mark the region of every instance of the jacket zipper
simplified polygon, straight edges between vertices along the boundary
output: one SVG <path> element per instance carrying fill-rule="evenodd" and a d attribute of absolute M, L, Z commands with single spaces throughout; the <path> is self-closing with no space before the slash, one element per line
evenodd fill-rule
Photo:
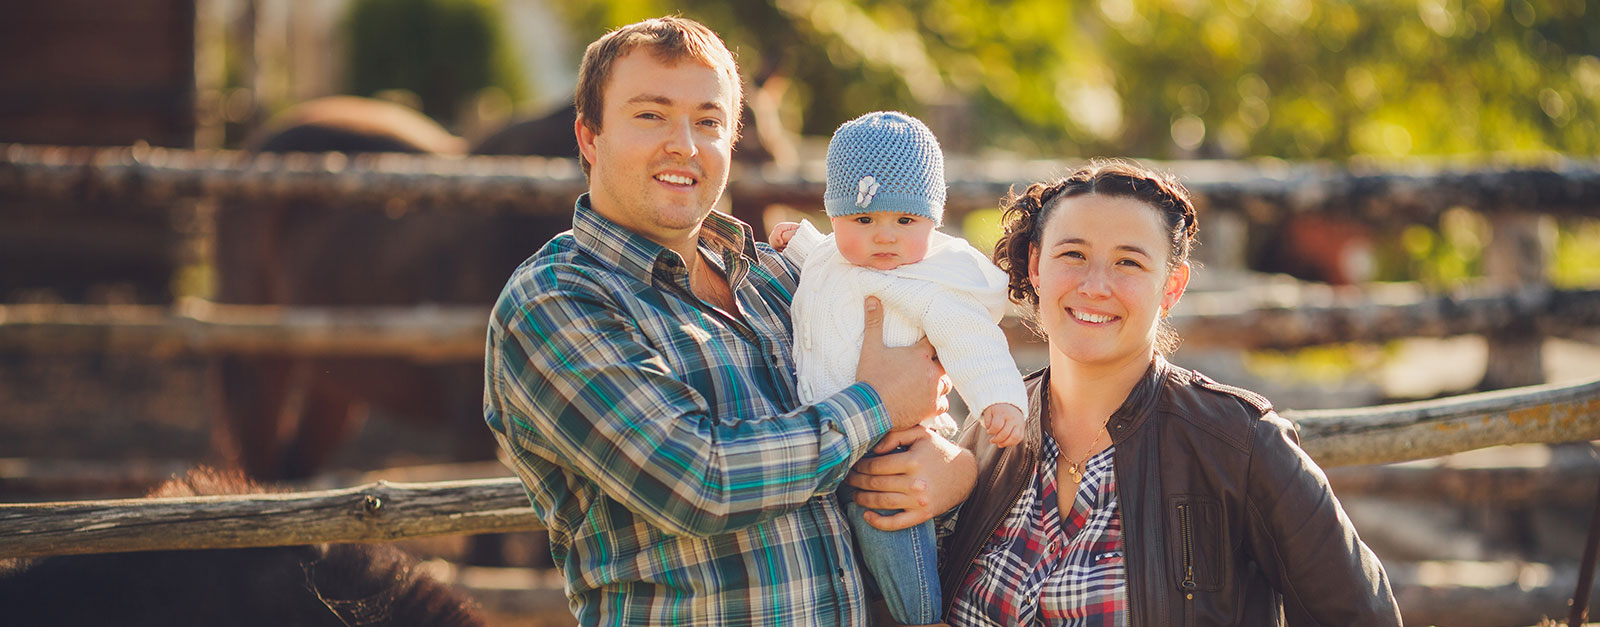
<path fill-rule="evenodd" d="M 1177 509 L 1179 521 L 1184 578 L 1180 586 L 1184 591 L 1186 624 L 1194 624 L 1194 592 L 1197 586 L 1194 579 L 1193 566 L 1193 535 L 1190 511 L 1187 504 L 1178 504 Z"/>

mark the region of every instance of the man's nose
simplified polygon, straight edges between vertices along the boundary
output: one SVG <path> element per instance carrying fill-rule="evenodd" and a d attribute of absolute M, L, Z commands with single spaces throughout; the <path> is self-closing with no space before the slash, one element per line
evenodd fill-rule
<path fill-rule="evenodd" d="M 694 139 L 691 121 L 686 119 L 669 125 L 663 148 L 671 154 L 687 157 L 693 157 L 698 151 Z"/>

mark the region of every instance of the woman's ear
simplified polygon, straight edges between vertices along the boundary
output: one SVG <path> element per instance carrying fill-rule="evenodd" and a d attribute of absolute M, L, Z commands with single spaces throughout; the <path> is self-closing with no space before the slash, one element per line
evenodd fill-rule
<path fill-rule="evenodd" d="M 1177 303 L 1185 291 L 1191 275 L 1191 266 L 1189 262 L 1184 262 L 1170 272 L 1166 282 L 1161 308 L 1164 314 Z"/>
<path fill-rule="evenodd" d="M 1037 293 L 1037 283 L 1039 275 L 1039 269 L 1040 251 L 1037 246 L 1030 246 L 1028 256 L 1028 274 L 1029 284 Z"/>

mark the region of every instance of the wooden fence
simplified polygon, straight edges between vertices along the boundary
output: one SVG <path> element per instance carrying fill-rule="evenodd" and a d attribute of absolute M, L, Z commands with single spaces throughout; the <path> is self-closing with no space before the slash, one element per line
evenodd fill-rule
<path fill-rule="evenodd" d="M 141 550 L 268 546 L 341 541 L 386 541 L 414 537 L 539 529 L 522 486 L 515 477 L 464 481 L 420 483 L 377 483 L 339 490 L 265 495 L 87 501 L 31 504 L 0 504 L 0 556 L 14 557 Z M 1600 440 L 1600 379 L 1574 385 L 1538 386 L 1392 406 L 1284 413 L 1299 425 L 1305 450 L 1326 467 L 1407 461 L 1503 444 Z"/>
<path fill-rule="evenodd" d="M 72 201 L 134 200 L 148 208 L 246 197 L 256 200 L 336 199 L 353 208 L 369 207 L 395 215 L 415 211 L 563 213 L 586 184 L 573 161 L 492 156 L 451 159 L 404 155 L 285 154 L 259 155 L 137 147 L 92 149 L 0 144 L 0 197 Z M 376 482 L 337 490 L 237 496 L 0 504 L 0 558 L 140 550 L 266 546 L 339 541 L 385 541 L 417 537 L 537 529 L 525 490 L 515 478 L 417 483 Z M 1251 285 L 1221 292 L 1191 292 L 1174 318 L 1188 345 L 1289 349 L 1333 342 L 1378 342 L 1401 338 L 1483 334 L 1498 352 L 1502 341 L 1526 345 L 1547 336 L 1580 335 L 1600 326 L 1600 289 L 1554 289 L 1542 280 L 1543 264 L 1535 253 L 1493 270 L 1483 284 L 1452 293 L 1427 293 L 1410 284 L 1339 289 L 1314 285 Z M 331 308 L 223 305 L 191 300 L 165 306 L 0 305 L 0 348 L 60 350 L 397 356 L 424 362 L 480 359 L 488 304 L 481 307 Z M 1373 225 L 1434 224 L 1446 209 L 1468 207 L 1491 217 L 1498 249 L 1527 248 L 1530 216 L 1595 217 L 1600 214 L 1600 162 L 1552 160 L 1541 165 L 1364 169 L 1310 164 L 1196 162 L 1159 164 L 1182 176 L 1203 212 L 1259 225 L 1301 213 L 1336 214 Z M 1305 449 L 1326 468 L 1422 459 L 1501 444 L 1600 440 L 1600 378 L 1579 384 L 1525 387 L 1405 405 L 1284 413 L 1300 426 Z M 950 217 L 993 206 L 1007 191 L 1066 172 L 1062 162 L 951 159 Z M 820 168 L 812 164 L 794 170 L 742 169 L 730 183 L 727 195 L 736 216 L 775 204 L 813 209 L 824 188 Z M 1391 489 L 1455 493 L 1437 478 L 1387 467 L 1384 473 L 1335 477 L 1339 486 L 1381 483 Z M 1559 491 L 1549 477 L 1495 477 L 1506 490 Z M 1492 353 L 1490 366 L 1514 360 Z M 1014 338 L 1027 337 L 1012 318 Z"/>

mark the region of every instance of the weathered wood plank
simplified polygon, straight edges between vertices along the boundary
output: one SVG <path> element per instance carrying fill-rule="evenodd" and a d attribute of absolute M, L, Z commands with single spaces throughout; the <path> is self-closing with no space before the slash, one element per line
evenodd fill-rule
<path fill-rule="evenodd" d="M 410 484 L 381 482 L 345 489 L 314 492 L 178 498 L 109 500 L 9 505 L 0 505 L 0 558 L 127 551 L 288 545 L 323 542 L 367 542 L 426 536 L 504 532 L 539 528 L 521 483 L 512 478 Z"/>
<path fill-rule="evenodd" d="M 489 305 L 339 308 L 223 305 L 188 300 L 177 306 L 0 305 L 0 347 L 61 351 L 214 352 L 267 354 L 401 356 L 423 361 L 471 360 L 481 358 Z M 1446 337 L 1465 334 L 1484 334 L 1532 320 L 1549 335 L 1568 335 L 1600 326 L 1600 290 L 1549 290 L 1450 295 L 1426 295 L 1413 286 L 1390 286 L 1365 292 L 1304 285 L 1287 289 L 1189 294 L 1172 318 L 1186 345 L 1285 350 L 1328 343 L 1377 342 L 1413 337 Z M 1013 333 L 1017 341 L 1034 341 L 1030 333 Z"/>
<path fill-rule="evenodd" d="M 538 529 L 520 481 L 507 478 L 411 484 L 376 483 L 349 489 L 302 493 L 169 499 L 88 501 L 32 504 L 0 504 L 0 558 L 117 551 L 283 545 L 327 541 L 386 541 L 410 537 Z M 1299 423 L 1305 448 L 1324 467 L 1384 463 L 1438 456 L 1503 444 L 1600 440 L 1600 379 L 1574 385 L 1529 387 L 1395 406 L 1284 413 Z"/>
<path fill-rule="evenodd" d="M 1576 384 L 1531 386 L 1427 401 L 1350 409 L 1283 411 L 1282 415 L 1298 424 L 1305 451 L 1325 467 L 1386 463 L 1431 458 L 1463 451 L 1508 444 L 1570 442 L 1600 439 L 1600 379 Z"/>
<path fill-rule="evenodd" d="M 1493 507 L 1502 508 L 1541 505 L 1589 506 L 1593 504 L 1595 490 L 1600 481 L 1600 463 L 1583 466 L 1509 467 L 1471 468 L 1394 466 L 1384 465 L 1338 467 L 1328 469 L 1327 476 L 1336 493 L 1342 498 L 1355 495 L 1372 496 L 1416 502 L 1440 502 L 1466 507 Z"/>
<path fill-rule="evenodd" d="M 409 155 L 361 155 L 351 158 L 339 153 L 291 153 L 251 156 L 232 151 L 193 151 L 140 147 L 76 148 L 0 143 L 0 195 L 60 198 L 110 197 L 136 200 L 156 206 L 195 196 L 244 197 L 267 202 L 308 198 L 335 199 L 347 206 L 392 209 L 394 200 L 410 210 L 564 213 L 587 185 L 574 160 L 512 157 L 449 158 Z M 1254 162 L 1169 162 L 1153 164 L 1181 175 L 1203 211 L 1243 212 L 1255 221 L 1269 220 L 1274 214 L 1322 212 L 1350 215 L 1370 224 L 1432 222 L 1447 208 L 1465 206 L 1491 212 L 1532 208 L 1551 215 L 1593 215 L 1600 202 L 1600 162 L 1554 159 L 1543 165 L 1511 167 L 1435 168 L 1371 171 L 1312 164 L 1291 165 Z M 983 160 L 951 158 L 947 215 L 958 216 L 972 210 L 995 207 L 1008 191 L 1064 174 L 1075 162 Z M 790 171 L 757 168 L 743 169 L 729 184 L 728 197 L 736 204 L 763 206 L 775 202 L 810 208 L 818 203 L 824 186 L 821 164 L 809 163 Z"/>
<path fill-rule="evenodd" d="M 1366 289 L 1336 288 L 1312 283 L 1236 291 L 1187 294 L 1171 318 L 1186 345 L 1286 350 L 1322 344 L 1378 342 L 1413 337 L 1446 337 L 1468 334 L 1483 334 L 1532 324 L 1544 334 L 1558 335 L 1600 325 L 1600 290 L 1467 290 L 1452 294 L 1427 294 L 1414 284 L 1376 285 Z"/>
<path fill-rule="evenodd" d="M 173 308 L 154 306 L 34 305 L 0 305 L 0 346 L 44 350 L 125 351 L 163 353 L 176 352 L 317 355 L 403 356 L 419 361 L 456 361 L 481 359 L 489 316 L 489 306 L 425 306 L 342 308 L 225 305 L 189 300 Z"/>

